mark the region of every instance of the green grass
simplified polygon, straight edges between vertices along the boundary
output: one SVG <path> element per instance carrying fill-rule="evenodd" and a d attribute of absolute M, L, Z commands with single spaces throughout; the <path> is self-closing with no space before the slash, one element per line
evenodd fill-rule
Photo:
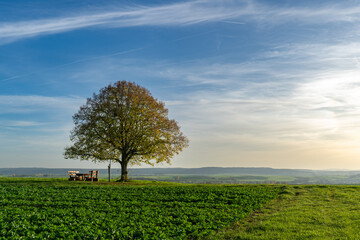
<path fill-rule="evenodd" d="M 16 179 L 0 179 L 0 239 L 143 239 L 202 239 L 214 231 L 219 230 L 240 219 L 244 218 L 278 196 L 281 188 L 273 186 L 254 185 L 250 186 L 238 185 L 184 185 L 180 184 L 146 181 L 131 181 L 130 183 L 104 182 L 93 183 L 89 182 L 72 182 L 62 179 L 35 179 L 20 178 Z"/>
<path fill-rule="evenodd" d="M 254 213 L 249 217 L 230 226 L 209 237 L 209 239 L 360 239 L 360 186 L 319 186 L 287 186 L 283 188 L 283 192 L 279 198 L 264 208 Z"/>

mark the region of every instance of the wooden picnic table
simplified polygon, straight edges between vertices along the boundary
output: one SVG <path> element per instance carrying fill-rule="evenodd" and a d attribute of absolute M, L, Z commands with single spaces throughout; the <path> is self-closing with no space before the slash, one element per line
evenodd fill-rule
<path fill-rule="evenodd" d="M 98 180 L 99 171 L 96 171 L 92 170 L 88 172 L 90 173 L 79 173 L 79 171 L 68 171 L 69 177 L 69 181 L 98 181 L 99 179 Z"/>
<path fill-rule="evenodd" d="M 89 177 L 91 175 L 88 173 L 76 173 L 76 175 L 80 180 L 85 181 L 86 177 Z"/>

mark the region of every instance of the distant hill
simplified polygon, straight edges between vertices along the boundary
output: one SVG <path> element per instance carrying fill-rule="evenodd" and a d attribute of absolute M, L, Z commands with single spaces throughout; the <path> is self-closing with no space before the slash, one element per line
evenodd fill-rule
<path fill-rule="evenodd" d="M 335 171 L 315 170 L 293 169 L 285 169 L 264 168 L 231 167 L 224 168 L 220 167 L 204 167 L 202 168 L 152 168 L 130 169 L 129 171 L 131 175 L 165 175 L 169 174 L 176 175 L 259 175 L 282 176 L 304 176 L 339 175 L 351 175 L 360 174 L 360 171 Z"/>
<path fill-rule="evenodd" d="M 173 175 L 195 175 L 202 176 L 225 175 L 233 176 L 242 175 L 255 175 L 262 176 L 260 175 L 275 176 L 298 176 L 307 177 L 333 175 L 359 175 L 360 171 L 336 171 L 314 170 L 292 169 L 257 168 L 234 167 L 230 168 L 214 167 L 205 167 L 203 168 L 137 168 L 129 169 L 130 176 L 150 176 Z M 81 172 L 87 172 L 94 169 L 80 169 L 58 168 L 0 168 L 0 176 L 33 176 L 56 177 L 67 177 L 67 170 L 78 170 Z M 116 168 L 112 168 L 112 174 L 120 174 L 120 169 Z M 107 169 L 95 169 L 100 171 L 100 175 L 103 175 L 107 174 Z"/>

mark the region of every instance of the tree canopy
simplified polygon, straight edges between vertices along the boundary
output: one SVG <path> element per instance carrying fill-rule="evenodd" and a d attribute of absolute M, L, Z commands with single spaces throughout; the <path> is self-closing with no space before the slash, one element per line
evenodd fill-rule
<path fill-rule="evenodd" d="M 100 90 L 98 94 L 94 93 L 73 117 L 75 126 L 70 135 L 73 145 L 65 148 L 64 158 L 98 161 L 106 161 L 111 160 L 120 163 L 121 167 L 121 181 L 128 181 L 128 175 L 127 168 L 128 164 L 139 164 L 143 163 L 153 165 L 157 163 L 164 162 L 170 163 L 172 157 L 182 151 L 182 149 L 188 146 L 188 140 L 181 131 L 176 121 L 168 118 L 168 111 L 165 107 L 164 103 L 154 98 L 148 90 L 134 83 L 125 81 L 119 81 Z"/>

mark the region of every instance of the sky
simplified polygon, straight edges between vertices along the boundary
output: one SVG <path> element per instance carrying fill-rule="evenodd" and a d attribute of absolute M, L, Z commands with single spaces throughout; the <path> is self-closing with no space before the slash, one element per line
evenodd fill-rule
<path fill-rule="evenodd" d="M 176 120 L 190 141 L 190 146 L 174 158 L 171 165 L 162 164 L 157 167 L 256 167 L 360 170 L 360 1 L 293 1 L 237 0 L 157 1 L 39 0 L 0 0 L 0 167 L 103 168 L 107 163 L 100 164 L 63 158 L 64 147 L 71 145 L 69 137 L 73 124 L 72 117 L 92 94 L 111 83 L 121 80 L 134 82 L 148 89 L 154 97 L 164 102 L 169 111 L 169 117 Z"/>

